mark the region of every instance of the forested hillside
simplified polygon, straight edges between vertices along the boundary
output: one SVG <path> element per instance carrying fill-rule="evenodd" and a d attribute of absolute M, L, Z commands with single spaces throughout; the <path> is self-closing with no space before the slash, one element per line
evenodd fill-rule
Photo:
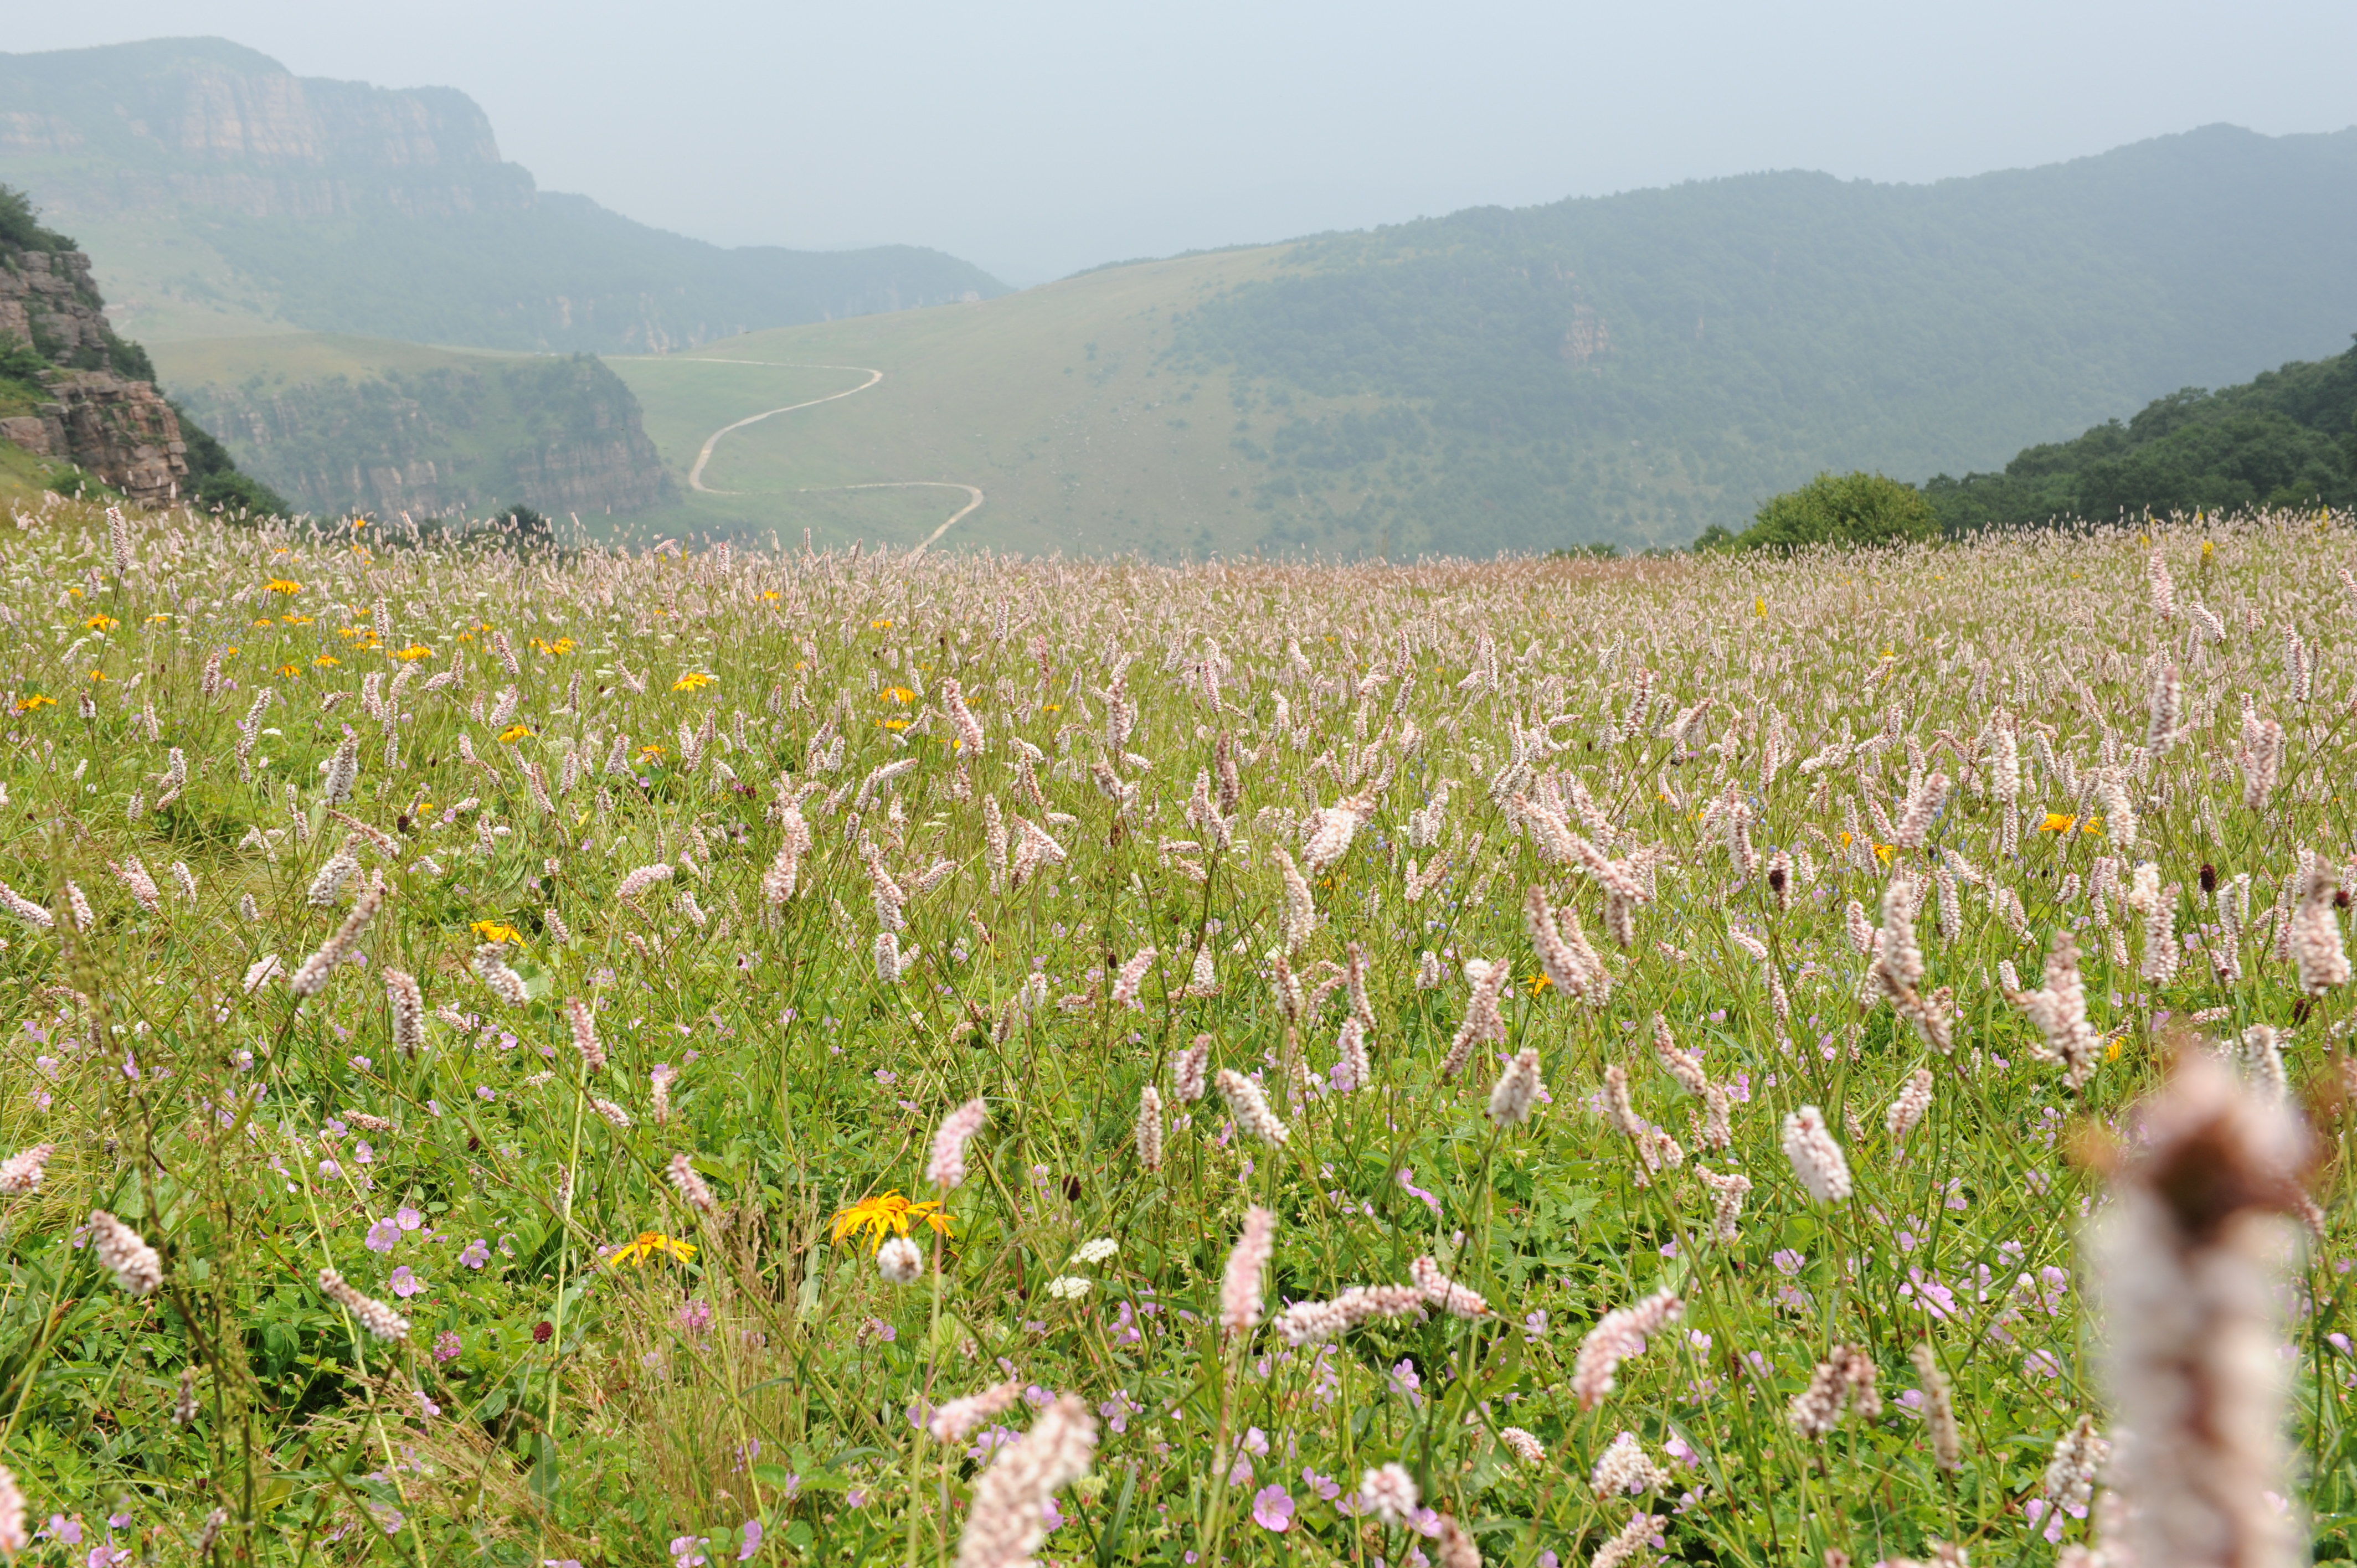
<path fill-rule="evenodd" d="M 2127 421 L 2111 420 L 2072 440 L 2029 446 L 1996 472 L 1937 477 L 1923 487 L 1949 532 L 2039 524 L 2059 517 L 2102 521 L 2126 515 L 2357 503 L 2357 348 L 2329 360 L 2288 363 L 2243 384 L 2214 391 L 2189 388 L 2157 400 Z"/>
<path fill-rule="evenodd" d="M 1513 211 L 1492 209 L 1297 245 L 1283 271 L 1198 305 L 1177 317 L 1171 365 L 1232 371 L 1264 429 L 1237 433 L 1238 455 L 1267 465 L 1257 496 L 1311 537 L 1331 524 L 1363 538 L 1392 531 L 1476 552 L 1582 540 L 1679 543 L 1712 521 L 1739 528 L 1764 498 L 1822 469 L 1874 468 L 1910 477 L 1992 465 L 2045 434 L 2119 415 L 2171 387 L 2236 380 L 2268 363 L 2329 348 L 2357 325 L 2357 133 L 2275 138 L 2217 126 L 2061 165 L 1905 188 L 1795 173 L 1750 176 Z M 1303 393 L 1352 405 L 1288 413 Z"/>

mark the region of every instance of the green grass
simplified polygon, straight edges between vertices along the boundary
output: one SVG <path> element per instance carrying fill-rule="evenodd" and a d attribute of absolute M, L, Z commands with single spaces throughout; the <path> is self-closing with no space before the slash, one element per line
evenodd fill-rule
<path fill-rule="evenodd" d="M 988 500 L 942 542 L 1034 553 L 1182 555 L 1250 551 L 1272 542 L 1292 522 L 1313 533 L 1329 501 L 1254 507 L 1266 466 L 1235 450 L 1238 419 L 1265 441 L 1283 416 L 1251 393 L 1240 410 L 1224 371 L 1178 375 L 1157 363 L 1170 345 L 1169 315 L 1279 266 L 1284 251 L 1271 247 L 1110 268 L 990 301 L 756 333 L 705 346 L 694 358 L 870 366 L 886 371 L 884 382 L 849 398 L 778 417 L 725 438 L 705 478 L 741 495 L 694 497 L 641 522 L 646 534 L 706 532 L 798 541 L 804 526 L 838 544 L 856 536 L 913 543 L 957 507 L 906 497 L 798 495 L 802 488 L 917 478 L 979 485 Z M 705 438 L 733 419 L 859 381 L 842 372 L 723 368 L 679 358 L 608 360 L 639 395 L 651 435 L 682 480 Z M 1372 400 L 1297 400 L 1292 411 L 1372 406 Z"/>
<path fill-rule="evenodd" d="M 1500 1568 L 1607 1563 L 1781 1568 L 1970 1558 L 1988 1568 L 2120 1539 L 2110 1498 L 2151 1501 L 2157 1456 L 2199 1469 L 2255 1534 L 2287 1497 L 2319 1562 L 2348 1561 L 2357 1487 L 2351 1360 L 2351 993 L 2331 884 L 2347 873 L 2355 518 L 2274 515 L 2195 532 L 2027 535 L 1891 553 L 1308 569 L 705 551 L 517 555 L 160 518 L 116 542 L 96 506 L 0 528 L 0 1460 L 28 1507 L 140 1562 L 625 1567 L 694 1560 L 805 1566 L 947 1563 L 1051 1422 L 1094 1431 L 1094 1452 L 1038 1495 L 1040 1560 L 1109 1568 L 1467 1563 L 1453 1526 Z M 2141 1117 L 2174 1057 L 2276 1029 L 2287 1099 L 2260 1049 L 2211 1089 L 2222 1119 Z M 2008 990 L 2075 930 L 2088 1025 L 2068 1074 Z M 2049 1461 L 2082 1421 L 2138 1436 L 2086 1518 L 2052 1511 Z M 1287 1305 L 1423 1281 L 1395 1315 L 1298 1345 L 1273 1321 Z M 1682 1305 L 1602 1389 L 1577 1371 L 1606 1315 L 1666 1290 Z M 1813 1197 L 1786 1150 L 1810 1107 L 1845 1151 L 1854 1191 Z M 1367 1472 L 1398 1465 L 1432 1512 L 1388 1524 L 1350 1508 Z M 986 1112 L 957 1181 L 933 1179 L 937 1129 L 972 1101 Z M 953 1443 L 920 1428 L 942 1402 L 999 1386 L 1003 1408 Z M 102 1209 L 157 1250 L 158 1289 L 119 1241 L 78 1245 Z M 1838 1361 L 1852 1402 L 1820 1433 L 1793 1419 Z M 1503 1060 L 1544 1078 L 1526 1122 L 1496 1111 Z M 876 1245 L 897 1214 L 919 1249 L 915 1280 L 887 1278 Z M 1953 1459 L 1910 1401 L 1947 1383 L 1956 1401 Z M 1533 889 L 1578 942 L 1567 955 L 1533 940 Z M 2099 1209 L 2130 1229 L 2109 1262 L 2077 1242 Z M 2319 1231 L 2304 1248 L 2269 1226 L 2306 1191 Z M 1275 1217 L 1265 1260 L 1231 1251 L 1256 1207 Z M 1351 1017 L 1368 1025 L 1364 1078 L 1339 1080 Z M 1703 1168 L 1750 1183 L 1738 1216 L 1720 1213 Z M 2132 1281 L 2186 1311 L 2104 1310 Z M 2182 697 L 2154 732 L 2154 671 L 2175 667 Z M 1216 1089 L 1193 1100 L 1178 1057 L 1199 1046 Z M 2292 1541 L 2249 1543 L 2240 1562 L 2304 1561 Z M 2199 1406 L 2159 1399 L 2189 1369 L 2206 1380 Z M 942 1202 L 945 1232 L 878 1199 Z"/>

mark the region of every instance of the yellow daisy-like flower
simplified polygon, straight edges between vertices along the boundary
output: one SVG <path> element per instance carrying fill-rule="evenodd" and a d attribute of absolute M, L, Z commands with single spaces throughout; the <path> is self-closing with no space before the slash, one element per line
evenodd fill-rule
<path fill-rule="evenodd" d="M 89 672 L 88 680 L 94 682 L 106 682 L 111 678 L 102 670 L 93 670 Z"/>
<path fill-rule="evenodd" d="M 2078 818 L 2074 815 L 2049 812 L 2040 825 L 2038 832 L 2054 833 L 2067 833 L 2078 825 Z"/>
<path fill-rule="evenodd" d="M 651 761 L 661 757 L 666 753 L 666 749 L 662 744 L 651 744 L 640 746 L 639 755 L 641 761 Z"/>
<path fill-rule="evenodd" d="M 878 1249 L 888 1235 L 907 1236 L 913 1222 L 921 1221 L 944 1238 L 952 1234 L 949 1220 L 936 1199 L 912 1203 L 895 1189 L 862 1200 L 838 1214 L 834 1223 L 832 1240 L 839 1244 L 847 1236 L 866 1232 L 871 1252 Z"/>
<path fill-rule="evenodd" d="M 414 644 L 406 648 L 393 651 L 391 657 L 404 662 L 411 662 L 434 657 L 434 650 L 422 644 Z"/>
<path fill-rule="evenodd" d="M 911 688 L 901 686 L 893 686 L 885 689 L 880 695 L 883 700 L 888 700 L 905 705 L 913 702 L 916 694 Z"/>
<path fill-rule="evenodd" d="M 289 678 L 298 678 L 302 672 L 301 666 L 295 664 L 289 663 L 277 667 L 275 671 L 279 676 Z"/>
<path fill-rule="evenodd" d="M 151 625 L 167 623 L 173 618 L 167 613 L 157 612 L 147 617 L 147 623 Z"/>
<path fill-rule="evenodd" d="M 883 727 L 895 731 L 902 731 L 909 728 L 909 721 L 899 718 L 893 718 L 880 721 Z"/>
<path fill-rule="evenodd" d="M 690 671 L 678 678 L 671 688 L 674 692 L 694 691 L 716 683 L 715 677 L 704 671 Z"/>
<path fill-rule="evenodd" d="M 887 618 L 871 619 L 871 629 L 884 630 L 892 628 L 895 624 L 893 620 Z"/>
<path fill-rule="evenodd" d="M 282 624 L 291 626 L 305 626 L 314 624 L 317 618 L 306 616 L 287 615 L 280 618 Z"/>
<path fill-rule="evenodd" d="M 323 654 L 317 657 L 313 661 L 316 666 L 325 668 L 340 666 L 341 660 L 331 655 Z"/>
<path fill-rule="evenodd" d="M 266 583 L 265 591 L 289 596 L 300 593 L 302 585 L 296 581 L 285 578 L 274 578 Z"/>
<path fill-rule="evenodd" d="M 472 923 L 470 929 L 483 941 L 489 943 L 510 942 L 522 946 L 522 939 L 518 929 L 511 925 L 490 919 L 484 919 Z"/>
<path fill-rule="evenodd" d="M 1549 975 L 1543 972 L 1532 976 L 1529 983 L 1532 995 L 1535 995 L 1551 986 L 1553 983 Z"/>
<path fill-rule="evenodd" d="M 111 630 L 120 624 L 117 619 L 101 613 L 92 615 L 82 623 L 86 629 L 103 633 Z"/>
<path fill-rule="evenodd" d="M 41 707 L 56 705 L 56 700 L 50 697 L 36 694 L 21 699 L 16 703 L 14 711 L 20 715 L 37 711 Z"/>
<path fill-rule="evenodd" d="M 2104 818 L 2099 815 L 2093 815 L 2086 818 L 2081 822 L 2079 831 L 2083 834 L 2094 834 L 2103 832 Z"/>
<path fill-rule="evenodd" d="M 1886 865 L 1890 863 L 1895 854 L 1895 846 L 1888 844 L 1876 844 L 1873 849 L 1877 859 Z"/>
<path fill-rule="evenodd" d="M 777 590 L 766 590 L 759 596 L 764 602 L 777 602 L 782 597 Z"/>
<path fill-rule="evenodd" d="M 498 737 L 499 741 L 503 744 L 514 744 L 531 736 L 535 733 L 528 726 L 518 723 L 502 731 Z"/>
<path fill-rule="evenodd" d="M 652 1230 L 640 1233 L 608 1257 L 607 1263 L 613 1267 L 629 1262 L 642 1267 L 650 1257 L 668 1256 L 683 1262 L 694 1260 L 696 1250 L 695 1245 Z"/>
<path fill-rule="evenodd" d="M 252 627 L 255 628 L 267 630 L 274 628 L 277 623 L 268 618 L 263 618 L 251 623 Z"/>

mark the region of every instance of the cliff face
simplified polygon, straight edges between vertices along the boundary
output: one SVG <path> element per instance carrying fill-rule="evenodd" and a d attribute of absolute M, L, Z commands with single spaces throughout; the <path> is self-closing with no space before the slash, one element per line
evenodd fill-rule
<path fill-rule="evenodd" d="M 19 388 L 38 388 L 28 411 L 0 418 L 0 437 L 43 456 L 69 459 L 137 502 L 161 506 L 176 497 L 189 477 L 187 449 L 177 415 L 150 381 L 117 372 L 145 368 L 145 356 L 116 338 L 105 322 L 87 255 L 75 252 L 0 243 L 0 349 L 27 349 L 50 368 L 16 381 Z"/>
<path fill-rule="evenodd" d="M 939 252 L 899 245 L 839 252 L 721 248 L 634 223 L 583 197 L 540 192 L 523 168 L 501 161 L 488 119 L 466 96 L 449 89 L 397 90 L 296 77 L 265 56 L 221 40 L 198 38 L 0 58 L 0 181 L 27 189 L 46 212 L 90 239 L 122 318 L 155 338 L 231 336 L 284 328 L 527 351 L 656 352 L 756 328 L 983 297 L 1004 290 L 980 270 Z"/>
<path fill-rule="evenodd" d="M 482 359 L 423 371 L 391 371 L 312 381 L 192 387 L 180 392 L 185 405 L 234 453 L 241 464 L 312 513 L 430 516 L 481 514 L 519 502 L 550 514 L 636 512 L 669 499 L 672 488 L 629 390 L 600 360 L 580 358 L 508 361 Z"/>
<path fill-rule="evenodd" d="M 178 498 L 189 478 L 187 445 L 176 413 L 150 382 L 131 381 L 106 371 L 60 373 L 47 380 L 56 401 L 40 405 L 33 414 L 0 417 L 0 437 L 38 456 L 69 459 L 135 501 L 150 506 L 164 506 Z"/>
<path fill-rule="evenodd" d="M 361 83 L 297 78 L 258 53 L 216 40 L 164 41 L 0 60 L 0 161 L 14 157 L 55 164 L 38 196 L 53 211 L 90 218 L 181 203 L 249 218 L 323 218 L 382 209 L 414 220 L 529 207 L 534 195 L 529 175 L 500 161 L 489 120 L 466 95 L 448 89 L 384 90 Z M 42 63 L 38 81 L 24 65 Z"/>

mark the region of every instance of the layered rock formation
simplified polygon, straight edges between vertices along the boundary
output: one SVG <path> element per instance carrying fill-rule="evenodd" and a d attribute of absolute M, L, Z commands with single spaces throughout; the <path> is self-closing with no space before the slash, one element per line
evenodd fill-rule
<path fill-rule="evenodd" d="M 53 372 L 45 381 L 57 399 L 32 414 L 0 418 L 0 436 L 38 456 L 68 459 L 135 501 L 158 507 L 178 499 L 189 477 L 188 448 L 178 416 L 152 382 L 129 380 L 107 371 Z"/>
<path fill-rule="evenodd" d="M 0 418 L 0 437 L 43 456 L 68 459 L 135 501 L 156 506 L 175 499 L 189 477 L 188 449 L 177 414 L 147 378 L 145 354 L 116 338 L 105 321 L 88 256 L 79 252 L 0 242 L 0 349 L 27 349 L 51 368 L 35 373 L 46 397 L 24 413 Z"/>
<path fill-rule="evenodd" d="M 264 478 L 303 510 L 325 514 L 442 516 L 458 512 L 479 515 L 519 502 L 552 515 L 640 511 L 671 499 L 672 487 L 629 389 L 604 363 L 588 356 L 518 360 L 454 355 L 445 368 L 333 376 L 319 381 L 188 386 L 178 390 L 185 406 L 234 452 L 242 467 Z"/>

